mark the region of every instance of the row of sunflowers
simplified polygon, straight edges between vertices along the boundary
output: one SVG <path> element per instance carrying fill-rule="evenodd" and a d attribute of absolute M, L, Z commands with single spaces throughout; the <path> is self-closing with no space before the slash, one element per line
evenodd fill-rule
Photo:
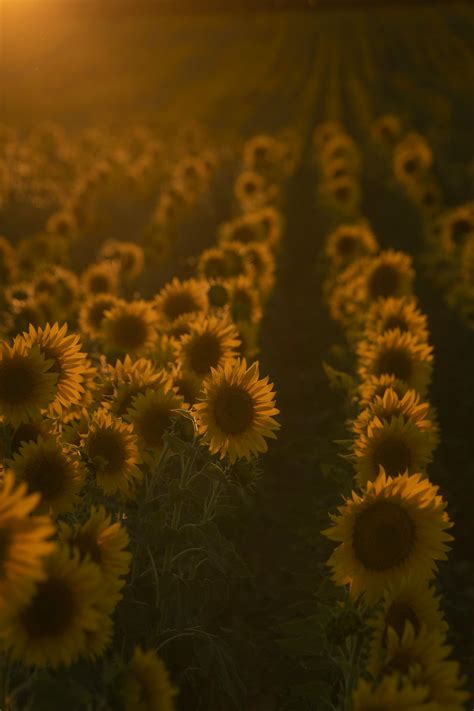
<path fill-rule="evenodd" d="M 73 142 L 56 125 L 47 125 L 21 141 L 10 128 L 1 130 L 2 171 L 6 178 L 1 198 L 1 212 L 12 232 L 1 238 L 2 312 L 0 355 L 0 392 L 2 483 L 0 494 L 1 570 L 0 577 L 1 707 L 14 709 L 93 708 L 173 710 L 176 706 L 217 708 L 223 695 L 232 695 L 240 682 L 220 620 L 234 580 L 248 574 L 232 543 L 232 519 L 259 476 L 258 458 L 278 429 L 274 386 L 258 372 L 258 329 L 275 280 L 275 256 L 283 231 L 284 185 L 296 165 L 298 146 L 291 133 L 280 137 L 259 135 L 233 148 L 211 149 L 199 127 L 190 124 L 173 143 L 159 142 L 152 132 L 140 128 L 118 138 L 90 131 Z M 173 255 L 189 216 L 212 204 L 222 165 L 232 166 L 230 214 L 218 220 L 216 242 L 175 264 Z M 163 264 L 172 270 L 176 264 L 191 273 L 159 285 L 155 276 Z M 126 234 L 136 211 L 141 220 L 136 239 L 111 239 L 111 234 Z M 216 677 L 203 701 L 203 678 Z M 122 232 L 114 214 L 117 208 L 127 227 Z"/>
<path fill-rule="evenodd" d="M 320 206 L 329 216 L 330 230 L 324 245 L 325 295 L 331 316 L 343 329 L 348 349 L 344 372 L 325 366 L 330 382 L 345 393 L 348 438 L 340 443 L 353 475 L 352 491 L 331 517 L 331 525 L 323 534 L 337 544 L 328 561 L 333 582 L 345 591 L 340 604 L 346 611 L 343 639 L 348 647 L 349 670 L 344 683 L 342 707 L 360 711 L 380 709 L 420 711 L 462 711 L 469 696 L 462 688 L 464 681 L 447 640 L 449 633 L 436 587 L 437 562 L 447 559 L 452 524 L 447 512 L 447 504 L 426 472 L 440 438 L 436 413 L 427 398 L 433 366 L 433 350 L 429 343 L 429 326 L 414 293 L 415 274 L 410 255 L 393 249 L 381 250 L 368 221 L 360 213 L 362 155 L 355 141 L 338 124 L 326 123 L 315 127 L 314 142 Z M 405 186 L 415 194 L 426 183 L 416 182 L 410 166 L 422 160 L 424 142 L 411 136 L 395 146 L 394 164 L 397 175 L 410 174 Z M 375 139 L 393 145 L 395 127 L 387 116 L 373 125 Z M 338 194 L 334 189 L 334 182 L 349 188 Z"/>

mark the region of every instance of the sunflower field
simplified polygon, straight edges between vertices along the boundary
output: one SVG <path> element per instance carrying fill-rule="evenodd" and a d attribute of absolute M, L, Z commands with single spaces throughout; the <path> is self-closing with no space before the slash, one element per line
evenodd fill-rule
<path fill-rule="evenodd" d="M 136 0 L 2 0 L 1 19 L 0 232 L 0 711 L 464 711 L 474 706 L 474 374 L 474 8 L 467 2 L 358 2 L 176 2 Z"/>

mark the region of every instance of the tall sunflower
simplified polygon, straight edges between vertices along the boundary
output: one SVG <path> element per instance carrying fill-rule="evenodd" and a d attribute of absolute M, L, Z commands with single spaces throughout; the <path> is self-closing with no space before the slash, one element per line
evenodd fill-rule
<path fill-rule="evenodd" d="M 44 560 L 44 578 L 37 583 L 33 595 L 29 600 L 0 613 L 0 623 L 2 627 L 2 637 L 13 658 L 27 665 L 55 667 L 72 664 L 85 649 L 87 632 L 98 628 L 99 618 L 95 605 L 100 593 L 100 575 L 97 565 L 87 561 L 80 561 L 78 555 L 71 555 L 68 550 L 59 547 Z"/>
<path fill-rule="evenodd" d="M 433 452 L 436 442 L 431 435 L 431 431 L 420 429 L 412 419 L 406 419 L 402 416 L 393 416 L 388 420 L 382 420 L 377 417 L 371 419 L 365 431 L 360 433 L 354 442 L 351 457 L 356 470 L 356 478 L 359 485 L 363 486 L 369 481 L 374 481 L 378 475 L 381 466 L 389 476 L 407 473 L 425 472 L 427 464 L 431 461 Z"/>
<path fill-rule="evenodd" d="M 120 301 L 107 311 L 102 322 L 102 328 L 101 339 L 107 352 L 114 354 L 124 354 L 139 355 L 152 348 L 157 340 L 157 332 L 158 320 L 157 315 L 151 303 L 143 300 L 137 300 L 132 302 Z"/>
<path fill-rule="evenodd" d="M 387 586 L 414 572 L 420 580 L 432 578 L 436 561 L 446 559 L 447 542 L 453 539 L 446 531 L 452 525 L 445 510 L 447 505 L 437 493 L 437 488 L 418 474 L 388 477 L 382 469 L 376 480 L 368 483 L 365 491 L 360 495 L 355 492 L 339 510 L 339 515 L 331 515 L 334 525 L 323 533 L 340 544 L 332 554 L 328 562 L 332 570 L 332 576 L 337 585 L 350 585 L 350 594 L 354 599 L 363 593 L 368 603 L 378 601 Z"/>
<path fill-rule="evenodd" d="M 358 371 L 362 381 L 371 376 L 393 375 L 396 379 L 405 381 L 409 387 L 418 391 L 421 395 L 425 394 L 431 379 L 433 356 L 431 347 L 418 341 L 414 336 L 407 332 L 403 333 L 398 329 L 385 332 L 372 341 L 364 340 L 358 346 L 357 351 L 359 364 Z"/>
<path fill-rule="evenodd" d="M 208 304 L 205 283 L 199 280 L 191 279 L 182 282 L 175 277 L 171 282 L 165 285 L 158 294 L 155 299 L 155 308 L 161 320 L 166 324 L 170 325 L 180 317 L 184 315 L 195 314 L 206 311 Z"/>
<path fill-rule="evenodd" d="M 103 410 L 95 412 L 90 422 L 87 433 L 81 438 L 81 448 L 90 463 L 91 469 L 95 473 L 98 486 L 108 495 L 121 492 L 128 496 L 132 494 L 134 486 L 142 479 L 142 473 L 137 465 L 139 461 L 137 438 L 133 431 L 132 425 L 123 422 Z"/>
<path fill-rule="evenodd" d="M 125 681 L 125 692 L 124 705 L 125 711 L 175 711 L 174 699 L 178 691 L 171 683 L 168 672 L 163 662 L 153 650 L 144 651 L 136 646 Z"/>
<path fill-rule="evenodd" d="M 57 375 L 56 390 L 55 396 L 50 405 L 50 414 L 55 415 L 61 415 L 63 409 L 79 402 L 84 391 L 83 385 L 84 377 L 90 367 L 86 353 L 82 352 L 80 339 L 77 334 L 68 334 L 68 325 L 64 323 L 61 327 L 56 322 L 52 327 L 49 323 L 43 328 L 39 327 L 35 329 L 31 324 L 28 331 L 24 335 L 25 339 L 31 347 L 37 346 L 46 359 L 52 362 L 48 371 Z"/>
<path fill-rule="evenodd" d="M 38 494 L 27 494 L 26 484 L 15 485 L 13 473 L 7 472 L 4 476 L 0 496 L 0 609 L 14 601 L 22 601 L 30 597 L 33 584 L 43 578 L 43 559 L 54 549 L 54 543 L 48 539 L 56 532 L 48 516 L 30 516 L 35 510 L 40 498 Z"/>
<path fill-rule="evenodd" d="M 237 329 L 234 325 L 225 319 L 221 319 L 214 316 L 208 316 L 196 321 L 191 327 L 189 334 L 182 337 L 177 345 L 176 354 L 181 367 L 193 373 L 198 377 L 202 378 L 208 376 L 212 368 L 217 368 L 234 359 L 240 342 Z"/>
<path fill-rule="evenodd" d="M 266 438 L 275 438 L 275 432 L 280 426 L 273 417 L 279 413 L 275 407 L 273 386 L 267 378 L 259 379 L 259 367 L 257 361 L 248 368 L 245 359 L 227 363 L 217 369 L 212 369 L 211 374 L 203 383 L 203 401 L 194 406 L 199 431 L 209 446 L 211 453 L 218 453 L 222 459 L 227 454 L 232 463 L 238 458 L 250 459 L 252 455 L 267 450 Z"/>
<path fill-rule="evenodd" d="M 38 510 L 59 514 L 73 509 L 84 480 L 84 471 L 77 453 L 69 448 L 55 437 L 44 438 L 40 436 L 36 442 L 32 441 L 22 445 L 18 451 L 9 462 L 9 464 L 17 479 L 26 483 L 29 492 L 39 494 L 41 498 Z"/>
<path fill-rule="evenodd" d="M 378 246 L 377 241 L 373 233 L 368 224 L 361 222 L 359 223 L 351 223 L 339 225 L 334 231 L 329 234 L 326 240 L 326 254 L 333 266 L 339 269 L 358 258 L 376 253 Z"/>
<path fill-rule="evenodd" d="M 0 414 L 8 421 L 15 425 L 40 418 L 41 412 L 53 400 L 58 378 L 57 373 L 51 372 L 52 362 L 47 359 L 38 346 L 27 343 L 22 336 L 17 336 L 11 346 L 4 341 L 0 342 Z"/>

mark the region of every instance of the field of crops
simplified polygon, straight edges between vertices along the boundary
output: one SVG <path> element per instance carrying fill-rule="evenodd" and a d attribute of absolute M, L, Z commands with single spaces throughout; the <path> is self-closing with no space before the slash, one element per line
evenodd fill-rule
<path fill-rule="evenodd" d="M 474 704 L 474 447 L 474 11 L 468 3 L 268 12 L 160 12 L 149 4 L 5 0 L 2 10 L 0 167 L 0 711 L 464 711 Z"/>

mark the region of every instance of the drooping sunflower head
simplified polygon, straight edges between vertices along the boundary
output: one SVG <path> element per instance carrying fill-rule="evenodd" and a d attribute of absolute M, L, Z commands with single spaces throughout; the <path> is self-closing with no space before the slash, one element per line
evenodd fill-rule
<path fill-rule="evenodd" d="M 260 380 L 258 362 L 253 363 L 249 368 L 245 360 L 232 362 L 211 371 L 211 375 L 203 383 L 203 400 L 195 406 L 196 419 L 199 431 L 208 445 L 211 453 L 218 453 L 222 459 L 227 454 L 232 463 L 238 458 L 250 459 L 251 455 L 268 450 L 265 438 L 275 438 L 275 432 L 280 427 L 273 417 L 279 412 L 275 407 L 273 385 L 268 381 L 268 377 Z"/>
<path fill-rule="evenodd" d="M 366 270 L 363 276 L 366 293 L 365 299 L 369 304 L 381 298 L 396 297 L 400 297 L 411 293 L 414 276 L 414 271 L 412 267 L 412 260 L 407 254 L 393 250 L 387 250 L 380 253 L 367 262 Z"/>
<path fill-rule="evenodd" d="M 435 561 L 446 559 L 447 542 L 453 539 L 446 531 L 452 525 L 445 510 L 447 505 L 437 493 L 437 488 L 419 474 L 388 477 L 382 469 L 375 481 L 369 481 L 362 495 L 353 492 L 352 498 L 339 508 L 339 514 L 331 517 L 335 525 L 323 532 L 327 537 L 340 543 L 328 561 L 335 583 L 341 585 L 349 585 L 351 597 L 358 598 L 361 594 L 370 605 L 381 598 L 386 587 L 399 581 L 401 577 L 416 574 L 419 580 L 428 580 L 434 575 Z"/>
<path fill-rule="evenodd" d="M 44 576 L 36 585 L 33 596 L 8 612 L 2 620 L 2 636 L 14 660 L 20 661 L 27 666 L 33 665 L 40 667 L 48 666 L 55 667 L 73 664 L 86 649 L 86 632 L 98 629 L 99 619 L 96 604 L 100 595 L 100 574 L 97 565 L 88 561 L 81 561 L 78 555 L 72 555 L 68 549 L 58 546 L 44 561 Z"/>
<path fill-rule="evenodd" d="M 128 410 L 127 419 L 133 426 L 133 430 L 137 436 L 142 457 L 147 460 L 147 449 L 159 453 L 163 447 L 163 436 L 172 423 L 173 418 L 179 417 L 179 413 L 185 406 L 183 398 L 171 387 L 171 383 L 167 382 L 161 388 L 154 390 L 149 390 L 135 398 L 132 407 Z"/>
<path fill-rule="evenodd" d="M 120 301 L 105 313 L 102 323 L 101 338 L 105 348 L 110 354 L 121 355 L 127 354 L 138 355 L 145 353 L 153 347 L 157 339 L 158 316 L 151 303 L 143 300 L 139 300 L 131 302 Z"/>
<path fill-rule="evenodd" d="M 402 297 L 396 298 L 391 297 L 378 300 L 370 306 L 365 322 L 365 338 L 374 340 L 378 335 L 394 329 L 399 329 L 402 333 L 406 332 L 410 333 L 421 342 L 427 342 L 428 338 L 428 334 L 427 317 L 417 308 L 415 299 L 408 297 Z"/>
<path fill-rule="evenodd" d="M 48 539 L 56 532 L 48 516 L 31 515 L 35 510 L 40 498 L 37 493 L 28 494 L 26 483 L 15 484 L 13 472 L 6 471 L 0 491 L 0 610 L 14 602 L 31 597 L 31 591 L 33 584 L 43 578 L 43 559 L 54 549 L 54 543 Z"/>
<path fill-rule="evenodd" d="M 181 338 L 177 345 L 177 358 L 182 368 L 193 373 L 200 379 L 210 374 L 211 368 L 217 368 L 234 359 L 240 342 L 238 336 L 238 332 L 235 326 L 226 319 L 219 318 L 211 315 L 204 317 L 192 324 L 189 333 Z"/>
<path fill-rule="evenodd" d="M 431 377 L 433 357 L 432 349 L 429 345 L 421 343 L 412 335 L 408 332 L 403 333 L 398 329 L 393 329 L 382 334 L 372 341 L 365 340 L 360 343 L 357 350 L 359 362 L 358 371 L 362 381 L 371 376 L 380 377 L 386 375 L 392 375 L 398 380 L 404 381 L 409 387 L 414 389 L 422 395 L 426 393 Z"/>
<path fill-rule="evenodd" d="M 110 260 L 106 260 L 90 265 L 82 274 L 80 279 L 81 289 L 85 295 L 104 294 L 102 293 L 112 294 L 116 294 L 119 287 L 119 282 L 120 266 L 119 262 L 113 262 Z"/>
<path fill-rule="evenodd" d="M 139 457 L 137 439 L 132 426 L 122 421 L 103 410 L 96 411 L 91 419 L 87 433 L 81 439 L 81 448 L 88 460 L 90 467 L 96 476 L 97 483 L 107 495 L 121 492 L 127 496 L 131 495 L 135 486 L 142 479 L 142 472 L 138 467 Z"/>
<path fill-rule="evenodd" d="M 5 341 L 0 342 L 0 414 L 8 421 L 15 425 L 40 418 L 41 412 L 54 399 L 58 377 L 57 373 L 51 371 L 52 364 L 41 351 L 38 345 L 29 343 L 21 336 L 17 336 L 11 346 Z"/>
<path fill-rule="evenodd" d="M 334 267 L 339 268 L 345 266 L 356 259 L 365 256 L 373 255 L 377 252 L 378 246 L 376 238 L 367 223 L 356 223 L 342 224 L 329 234 L 326 241 L 326 254 Z"/>
<path fill-rule="evenodd" d="M 125 690 L 124 707 L 125 711 L 175 711 L 174 699 L 179 692 L 171 683 L 168 672 L 163 662 L 153 650 L 145 651 L 136 646 L 125 681 Z"/>
<path fill-rule="evenodd" d="M 429 430 L 421 430 L 412 419 L 393 416 L 388 420 L 381 420 L 376 416 L 369 421 L 366 431 L 360 433 L 354 442 L 352 457 L 355 465 L 357 482 L 363 487 L 368 481 L 373 481 L 377 478 L 381 466 L 390 477 L 406 473 L 425 472 L 427 464 L 432 460 L 432 456 L 436 441 Z"/>
<path fill-rule="evenodd" d="M 79 314 L 79 326 L 82 333 L 86 336 L 93 339 L 99 339 L 102 331 L 102 325 L 106 312 L 111 309 L 119 303 L 119 298 L 112 294 L 103 293 L 90 296 L 85 298 L 81 307 Z"/>
<path fill-rule="evenodd" d="M 60 540 L 78 552 L 81 560 L 88 559 L 99 567 L 102 578 L 102 582 L 108 594 L 108 599 L 104 601 L 108 608 L 108 612 L 112 612 L 118 599 L 117 593 L 123 586 L 124 582 L 123 578 L 128 574 L 131 560 L 131 553 L 125 550 L 129 544 L 129 538 L 126 529 L 118 522 L 112 523 L 112 519 L 103 506 L 91 509 L 88 519 L 82 524 L 69 525 L 63 524 L 60 530 Z"/>
<path fill-rule="evenodd" d="M 182 282 L 175 277 L 172 281 L 164 286 L 155 299 L 155 308 L 161 319 L 165 324 L 171 325 L 180 317 L 185 315 L 196 314 L 206 311 L 208 304 L 205 283 L 199 280 L 191 279 Z"/>
<path fill-rule="evenodd" d="M 56 374 L 57 378 L 55 398 L 51 401 L 50 409 L 52 414 L 61 414 L 63 409 L 79 402 L 84 392 L 83 383 L 90 366 L 86 353 L 82 352 L 82 346 L 78 334 L 67 334 L 68 327 L 65 323 L 61 328 L 57 322 L 52 326 L 48 323 L 44 328 L 40 327 L 36 329 L 30 325 L 28 333 L 23 335 L 30 346 L 38 346 L 41 352 L 50 363 L 49 372 Z"/>
<path fill-rule="evenodd" d="M 142 271 L 144 266 L 144 255 L 143 250 L 140 246 L 133 242 L 128 241 L 108 240 L 102 245 L 99 255 L 102 260 L 110 260 L 114 262 L 118 262 L 120 266 L 120 272 L 123 277 L 130 280 L 138 277 Z"/>
<path fill-rule="evenodd" d="M 39 436 L 38 440 L 23 444 L 10 462 L 10 466 L 17 479 L 26 483 L 29 492 L 39 494 L 41 498 L 39 510 L 56 514 L 74 510 L 73 509 L 84 480 L 84 472 L 77 454 L 54 437 L 43 438 Z"/>

